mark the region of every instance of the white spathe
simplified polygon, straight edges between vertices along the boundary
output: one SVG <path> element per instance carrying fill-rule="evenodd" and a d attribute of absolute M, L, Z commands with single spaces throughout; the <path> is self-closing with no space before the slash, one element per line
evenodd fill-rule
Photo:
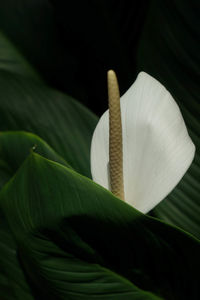
<path fill-rule="evenodd" d="M 134 83 L 124 95 L 120 98 L 121 109 L 123 140 L 123 161 L 124 183 L 125 201 L 143 213 L 147 213 L 169 194 L 181 179 L 189 167 L 194 157 L 195 147 L 189 136 L 182 116 L 178 106 L 168 91 L 155 79 L 146 73 L 141 72 Z M 91 149 L 91 169 L 93 180 L 104 187 L 110 190 L 109 177 L 109 114 L 107 109 L 99 121 L 93 135 Z"/>

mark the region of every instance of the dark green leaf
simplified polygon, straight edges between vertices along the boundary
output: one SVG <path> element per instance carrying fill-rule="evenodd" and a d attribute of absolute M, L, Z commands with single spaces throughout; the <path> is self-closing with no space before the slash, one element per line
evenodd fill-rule
<path fill-rule="evenodd" d="M 20 76 L 1 71 L 0 74 L 0 130 L 23 130 L 35 133 L 43 139 L 77 171 L 85 175 L 90 176 L 90 144 L 93 131 L 96 125 L 97 119 L 93 114 L 72 98 L 47 87 L 33 82 Z"/>
<path fill-rule="evenodd" d="M 33 300 L 32 292 L 28 284 L 24 275 L 22 267 L 19 259 L 18 254 L 16 243 L 13 237 L 6 219 L 0 209 L 0 238 L 1 236 L 0 243 L 0 299 L 5 300 Z"/>
<path fill-rule="evenodd" d="M 1 159 L 0 162 L 0 188 L 12 177 L 13 173 L 12 169 L 10 167 L 7 162 Z"/>
<path fill-rule="evenodd" d="M 12 43 L 8 40 L 4 34 L 0 30 L 0 70 L 9 71 L 9 72 L 19 74 L 24 76 L 30 78 L 35 81 L 41 81 L 40 77 L 39 76 L 34 70 L 27 62 L 24 57 L 23 57 Z"/>
<path fill-rule="evenodd" d="M 186 233 L 140 213 L 122 201 L 116 198 L 110 193 L 90 180 L 61 165 L 45 159 L 37 154 L 32 153 L 26 160 L 13 179 L 2 189 L 0 202 L 8 221 L 11 229 L 16 239 L 23 267 L 33 289 L 40 291 L 42 296 L 51 299 L 157 299 L 154 295 L 169 300 L 198 299 L 199 293 L 199 281 L 197 276 L 200 265 L 199 257 L 200 245 L 199 241 Z M 148 291 L 154 294 L 147 294 L 143 291 Z"/>
<path fill-rule="evenodd" d="M 0 34 L 0 119 L 0 130 L 23 130 L 32 132 L 37 134 L 45 140 L 78 171 L 90 177 L 90 165 L 89 161 L 90 145 L 91 136 L 97 121 L 96 117 L 86 109 L 71 98 L 48 88 L 49 87 L 43 85 L 38 75 L 26 61 L 20 53 L 1 31 Z M 27 5 L 23 0 L 20 6 L 16 7 L 15 4 L 11 5 L 12 0 L 0 3 L 0 17 L 0 23 L 9 37 L 17 44 L 16 39 L 23 33 L 18 31 L 19 27 L 13 27 L 15 22 L 22 22 L 25 32 L 32 29 L 33 21 L 36 17 L 29 9 L 33 7 L 39 9 L 40 13 L 44 13 L 47 18 L 44 22 L 47 30 L 48 19 L 47 15 L 52 17 L 49 9 L 49 5 L 42 3 L 41 8 L 38 2 L 36 6 L 31 0 Z M 7 14 L 14 17 L 10 28 L 7 21 L 5 22 Z M 28 10 L 33 19 L 25 17 L 24 13 Z M 44 6 L 48 6 L 48 12 L 45 13 Z M 29 26 L 24 26 L 27 22 Z M 22 47 L 20 50 L 23 54 Z M 19 17 L 22 13 L 22 18 Z M 37 35 L 33 38 L 37 38 Z"/>
<path fill-rule="evenodd" d="M 138 69 L 146 71 L 163 83 L 177 101 L 180 107 L 191 137 L 196 147 L 196 153 L 195 158 L 190 168 L 182 180 L 170 195 L 154 209 L 152 213 L 156 216 L 180 227 L 190 232 L 200 239 L 200 187 L 199 183 L 200 177 L 200 138 L 199 134 L 200 130 L 200 103 L 199 105 L 200 97 L 199 79 L 200 71 L 199 48 L 199 39 L 197 38 L 199 33 L 199 6 L 196 1 L 191 1 L 184 0 L 180 1 L 162 1 L 154 0 L 152 5 L 139 48 L 138 55 Z"/>
<path fill-rule="evenodd" d="M 13 176 L 16 171 L 30 153 L 32 151 L 33 151 L 49 159 L 60 163 L 66 166 L 70 167 L 68 163 L 61 157 L 45 142 L 40 138 L 32 133 L 16 131 L 8 131 L 0 133 L 0 158 L 1 156 L 0 166 L 1 178 L 0 187 L 8 180 Z"/>
<path fill-rule="evenodd" d="M 0 186 L 3 186 L 13 175 L 25 159 L 35 147 L 34 151 L 48 158 L 61 163 L 67 166 L 70 166 L 60 157 L 42 140 L 37 136 L 31 133 L 23 132 L 4 132 L 0 134 L 0 156 L 2 160 L 0 162 Z M 33 299 L 31 290 L 27 284 L 26 279 L 24 276 L 18 255 L 16 244 L 13 238 L 8 225 L 2 214 L 0 214 L 0 237 L 1 235 L 0 244 L 0 283 L 1 299 L 15 299 L 24 300 Z"/>

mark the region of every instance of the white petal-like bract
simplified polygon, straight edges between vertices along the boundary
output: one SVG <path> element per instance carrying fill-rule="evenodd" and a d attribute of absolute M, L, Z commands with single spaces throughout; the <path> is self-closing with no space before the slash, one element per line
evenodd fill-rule
<path fill-rule="evenodd" d="M 188 134 L 185 124 L 178 106 L 168 91 L 155 79 L 146 73 L 141 72 L 138 76 L 135 82 L 121 98 L 122 131 L 123 133 L 123 161 L 124 183 L 125 201 L 140 211 L 144 213 L 148 212 L 169 194 L 181 179 L 190 165 L 194 157 L 195 147 Z M 94 132 L 91 148 L 91 169 L 93 180 L 107 189 L 110 189 L 109 180 L 109 115 L 107 110 L 100 119 Z"/>

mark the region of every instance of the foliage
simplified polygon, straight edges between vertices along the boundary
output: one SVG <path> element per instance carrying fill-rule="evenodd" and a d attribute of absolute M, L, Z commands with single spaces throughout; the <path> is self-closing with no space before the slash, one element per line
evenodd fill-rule
<path fill-rule="evenodd" d="M 34 0 L 2 0 L 0 6 L 0 187 L 0 298 L 4 300 L 65 299 L 170 299 L 199 299 L 199 282 L 197 276 L 200 267 L 199 252 L 200 248 L 199 197 L 199 115 L 197 76 L 198 72 L 196 44 L 196 12 L 186 0 L 173 2 L 143 1 L 139 4 L 133 1 L 121 2 L 109 1 L 81 2 Z M 95 99 L 103 101 L 97 105 L 99 113 L 103 108 L 106 90 L 105 71 L 109 68 L 117 69 L 123 92 L 134 79 L 137 69 L 146 71 L 158 79 L 168 88 L 179 103 L 191 136 L 197 148 L 197 154 L 191 167 L 176 189 L 151 213 L 153 217 L 141 213 L 115 197 L 90 179 L 90 150 L 91 138 L 98 119 L 95 115 L 70 95 L 75 96 L 94 109 Z M 139 46 L 132 44 L 140 39 Z M 98 75 L 94 76 L 94 69 Z"/>

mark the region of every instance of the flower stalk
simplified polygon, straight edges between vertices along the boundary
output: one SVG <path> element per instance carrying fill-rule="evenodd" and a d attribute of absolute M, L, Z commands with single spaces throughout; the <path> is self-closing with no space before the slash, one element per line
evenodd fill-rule
<path fill-rule="evenodd" d="M 109 70 L 107 78 L 108 78 L 108 91 L 109 113 L 109 162 L 110 180 L 110 184 L 112 193 L 123 200 L 124 200 L 124 193 L 123 170 L 123 151 L 122 128 L 121 116 L 120 101 L 120 96 L 118 83 L 116 75 L 113 70 Z"/>

